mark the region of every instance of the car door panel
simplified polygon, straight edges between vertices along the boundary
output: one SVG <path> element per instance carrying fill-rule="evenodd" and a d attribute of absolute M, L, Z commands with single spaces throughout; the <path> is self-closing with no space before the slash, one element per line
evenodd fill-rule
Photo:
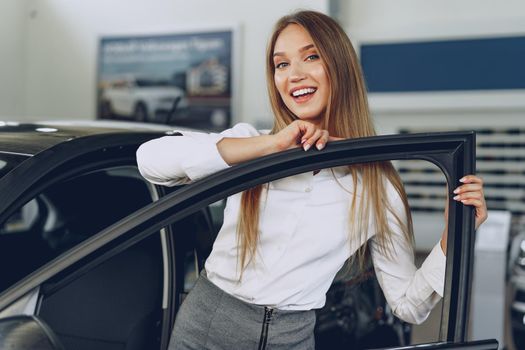
<path fill-rule="evenodd" d="M 420 344 L 413 346 L 407 346 L 391 348 L 388 348 L 388 350 L 408 350 L 412 349 L 423 350 L 498 350 L 498 342 L 495 340 L 482 340 L 480 341 L 458 342 L 440 342 L 425 344 Z M 376 349 L 379 350 L 384 350 L 382 349 Z"/>

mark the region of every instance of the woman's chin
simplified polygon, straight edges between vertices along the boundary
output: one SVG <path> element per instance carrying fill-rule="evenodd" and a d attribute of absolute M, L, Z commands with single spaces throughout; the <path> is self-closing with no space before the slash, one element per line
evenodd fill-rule
<path fill-rule="evenodd" d="M 298 119 L 316 124 L 320 124 L 322 122 L 322 118 L 319 114 L 307 113 L 295 113 L 295 115 Z"/>

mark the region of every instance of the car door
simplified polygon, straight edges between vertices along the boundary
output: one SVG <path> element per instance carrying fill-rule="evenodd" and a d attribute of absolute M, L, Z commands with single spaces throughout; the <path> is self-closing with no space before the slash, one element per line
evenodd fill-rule
<path fill-rule="evenodd" d="M 322 151 L 303 152 L 299 150 L 291 150 L 261 158 L 235 166 L 184 187 L 180 188 L 93 236 L 88 243 L 75 251 L 64 254 L 20 283 L 8 293 L 0 296 L 0 311 L 45 282 L 76 269 L 89 269 L 136 244 L 162 229 L 169 230 L 168 241 L 170 255 L 168 259 L 170 271 L 164 271 L 172 276 L 167 296 L 163 301 L 171 312 L 162 335 L 161 349 L 166 349 L 170 327 L 173 323 L 176 312 L 186 288 L 182 274 L 188 273 L 184 265 L 192 265 L 191 257 L 180 253 L 180 237 L 213 236 L 214 231 L 212 208 L 225 199 L 248 188 L 289 176 L 319 169 L 370 162 L 403 159 L 421 159 L 433 163 L 442 170 L 451 189 L 464 174 L 474 173 L 474 134 L 461 132 L 386 136 L 341 141 L 332 143 Z M 471 208 L 459 205 L 454 200 L 449 200 L 447 269 L 438 342 L 403 347 L 398 349 L 497 349 L 497 342 L 492 340 L 467 342 L 466 337 L 472 268 L 474 218 Z M 196 247 L 194 257 L 195 274 L 200 267 Z M 209 248 L 209 242 L 202 246 Z"/>

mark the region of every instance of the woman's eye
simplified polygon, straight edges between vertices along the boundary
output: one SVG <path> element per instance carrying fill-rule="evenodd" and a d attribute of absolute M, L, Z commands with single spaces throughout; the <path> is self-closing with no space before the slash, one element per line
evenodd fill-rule
<path fill-rule="evenodd" d="M 286 62 L 282 62 L 275 65 L 277 66 L 274 66 L 278 69 L 286 67 L 289 64 Z"/>
<path fill-rule="evenodd" d="M 315 54 L 311 54 L 313 55 L 310 55 L 305 59 L 309 61 L 319 59 L 319 55 Z"/>

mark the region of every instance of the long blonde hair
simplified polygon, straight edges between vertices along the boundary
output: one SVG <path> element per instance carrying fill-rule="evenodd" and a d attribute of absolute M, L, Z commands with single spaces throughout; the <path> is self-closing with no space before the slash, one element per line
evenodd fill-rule
<path fill-rule="evenodd" d="M 347 35 L 335 20 L 324 14 L 312 11 L 300 11 L 281 18 L 276 24 L 268 45 L 266 59 L 267 85 L 271 106 L 275 117 L 272 135 L 278 132 L 298 118 L 285 105 L 274 83 L 275 69 L 273 59 L 273 52 L 276 41 L 281 32 L 290 24 L 299 25 L 309 33 L 318 52 L 323 60 L 330 84 L 330 96 L 324 116 L 324 128 L 328 130 L 330 135 L 345 138 L 355 138 L 372 136 L 376 134 L 370 115 L 367 99 L 364 79 L 357 56 Z M 376 162 L 349 166 L 353 178 L 354 190 L 351 200 L 349 217 L 350 225 L 350 239 L 361 243 L 356 256 L 361 270 L 364 266 L 367 249 L 367 244 L 362 244 L 368 237 L 369 224 L 372 218 L 377 242 L 382 253 L 388 255 L 393 252 L 388 249 L 391 245 L 392 230 L 388 223 L 387 214 L 391 213 L 408 243 L 413 244 L 413 233 L 411 216 L 405 192 L 400 177 L 390 162 Z M 255 258 L 258 240 L 259 212 L 260 200 L 264 185 L 259 185 L 243 192 L 241 198 L 241 207 L 237 229 L 239 261 L 241 269 L 240 278 L 247 265 Z M 402 200 L 406 216 L 406 223 L 396 213 L 387 196 L 387 182 L 391 183 Z M 369 199 L 358 201 L 357 197 Z"/>

